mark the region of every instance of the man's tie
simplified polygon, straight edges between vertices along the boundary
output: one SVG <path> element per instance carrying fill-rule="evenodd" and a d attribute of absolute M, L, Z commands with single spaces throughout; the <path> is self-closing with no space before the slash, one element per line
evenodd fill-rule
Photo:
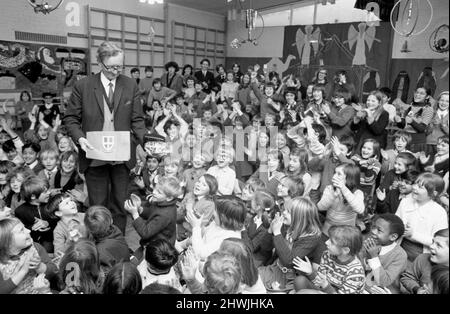
<path fill-rule="evenodd" d="M 113 111 L 113 106 L 114 100 L 113 97 L 114 99 L 113 83 L 111 82 L 107 85 L 109 85 L 109 91 L 108 96 L 109 104 L 108 104 L 111 111 Z"/>
<path fill-rule="evenodd" d="M 47 170 L 46 172 L 47 174 L 47 179 L 50 181 L 52 173 L 52 172 Z"/>

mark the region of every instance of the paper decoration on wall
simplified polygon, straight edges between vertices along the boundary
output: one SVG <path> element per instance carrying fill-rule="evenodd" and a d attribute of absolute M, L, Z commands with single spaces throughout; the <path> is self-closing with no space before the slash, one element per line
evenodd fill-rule
<path fill-rule="evenodd" d="M 369 12 L 368 13 L 366 23 L 367 21 L 368 26 L 380 26 L 379 18 L 380 14 L 380 8 L 378 3 L 374 2 L 370 2 L 366 4 L 365 10 Z"/>
<path fill-rule="evenodd" d="M 61 68 L 58 64 L 57 66 L 55 59 L 52 54 L 52 51 L 48 48 L 44 46 L 44 47 L 39 48 L 37 56 L 37 58 L 40 62 L 44 69 L 54 73 L 56 74 L 60 74 L 61 72 Z"/>
<path fill-rule="evenodd" d="M 87 49 L 83 49 L 67 47 L 61 47 L 49 45 L 42 45 L 30 43 L 20 43 L 0 41 L 0 76 L 8 72 L 15 76 L 15 88 L 19 90 L 25 89 L 31 91 L 34 95 L 39 95 L 43 92 L 47 92 L 60 93 L 64 88 L 72 86 L 81 74 L 86 76 L 89 55 Z M 6 84 L 3 84 L 0 89 L 4 89 Z"/>
<path fill-rule="evenodd" d="M 305 34 L 299 26 L 296 35 L 296 42 L 291 45 L 296 46 L 298 51 L 299 57 L 301 61 L 301 66 L 309 66 L 311 59 L 311 46 L 315 56 L 317 55 L 319 48 L 321 32 L 319 26 L 313 32 L 313 26 L 308 24 L 305 28 Z"/>
<path fill-rule="evenodd" d="M 273 58 L 266 64 L 267 66 L 268 72 L 274 72 L 278 73 L 279 77 L 281 78 L 283 77 L 283 73 L 288 69 L 291 62 L 297 58 L 293 55 L 289 55 L 286 60 L 287 61 L 283 63 L 280 58 Z"/>
<path fill-rule="evenodd" d="M 65 21 L 67 26 L 70 27 L 79 27 L 80 25 L 81 16 L 80 11 L 80 5 L 76 2 L 70 2 L 66 4 L 65 10 L 69 12 L 67 13 Z"/>
<path fill-rule="evenodd" d="M 394 82 L 392 89 L 392 95 L 391 99 L 393 100 L 398 98 L 402 100 L 405 104 L 407 102 L 410 80 L 408 73 L 405 71 L 400 71 L 397 76 Z"/>
<path fill-rule="evenodd" d="M 40 63 L 35 61 L 36 62 L 30 62 L 25 64 L 25 65 L 18 69 L 18 71 L 24 75 L 31 83 L 36 83 L 38 79 L 42 72 L 43 67 Z"/>
<path fill-rule="evenodd" d="M 420 87 L 424 87 L 431 90 L 431 95 L 435 95 L 434 94 L 436 90 L 436 76 L 434 72 L 431 67 L 425 67 L 418 77 L 418 80 L 417 84 L 416 89 Z"/>
<path fill-rule="evenodd" d="M 352 63 L 354 65 L 366 65 L 366 42 L 370 52 L 374 40 L 381 43 L 381 40 L 375 38 L 376 32 L 376 28 L 372 26 L 368 28 L 366 23 L 363 22 L 358 24 L 358 32 L 353 25 L 350 25 L 348 33 L 348 40 L 344 41 L 344 45 L 347 41 L 351 50 L 356 42 L 356 47 L 354 57 Z"/>
<path fill-rule="evenodd" d="M 366 74 L 363 79 L 363 101 L 364 103 L 366 99 L 370 93 L 371 92 L 379 88 L 380 88 L 381 82 L 380 77 L 378 71 L 371 71 L 367 73 Z"/>
<path fill-rule="evenodd" d="M 26 49 L 23 45 L 17 43 L 11 44 L 0 44 L 0 67 L 6 68 L 8 69 L 17 67 L 21 65 L 25 62 L 27 58 L 27 54 Z"/>
<path fill-rule="evenodd" d="M 393 7 L 395 3 L 395 1 L 389 0 L 357 0 L 355 3 L 354 8 L 362 9 L 366 9 L 366 10 L 376 4 L 378 7 L 379 12 L 377 14 L 382 21 L 389 21 L 390 19 L 390 14 Z"/>

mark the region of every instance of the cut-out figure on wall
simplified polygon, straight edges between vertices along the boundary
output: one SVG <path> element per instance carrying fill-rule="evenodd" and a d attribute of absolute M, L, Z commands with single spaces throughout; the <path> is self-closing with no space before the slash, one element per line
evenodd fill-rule
<path fill-rule="evenodd" d="M 378 3 L 374 2 L 370 2 L 366 4 L 365 10 L 368 12 L 367 15 L 366 21 L 368 26 L 380 26 L 380 17 L 379 19 L 380 13 L 380 8 Z"/>
<path fill-rule="evenodd" d="M 351 50 L 356 42 L 356 46 L 355 53 L 353 60 L 352 65 L 366 65 L 366 49 L 365 45 L 367 42 L 368 50 L 370 51 L 372 47 L 373 41 L 381 42 L 382 41 L 376 38 L 375 39 L 376 29 L 374 26 L 368 28 L 366 23 L 363 22 L 358 24 L 358 32 L 353 25 L 350 25 L 348 33 L 348 39 L 342 43 L 348 43 Z"/>
<path fill-rule="evenodd" d="M 313 32 L 313 26 L 308 24 L 305 28 L 305 34 L 299 27 L 296 33 L 296 42 L 291 45 L 293 46 L 297 46 L 298 53 L 301 60 L 301 66 L 309 66 L 311 57 L 311 46 L 313 50 L 315 56 L 317 53 L 319 48 L 320 38 L 320 28 L 316 28 Z"/>
<path fill-rule="evenodd" d="M 273 58 L 266 64 L 269 72 L 274 72 L 278 73 L 279 77 L 281 78 L 283 77 L 283 73 L 288 69 L 291 62 L 297 58 L 293 55 L 289 55 L 284 63 L 282 61 L 280 58 Z"/>
<path fill-rule="evenodd" d="M 55 59 L 52 55 L 52 53 L 50 49 L 46 47 L 40 47 L 38 51 L 38 59 L 41 64 L 45 70 L 52 72 L 56 74 L 60 74 L 61 72 L 61 67 L 56 64 L 56 60 Z"/>
<path fill-rule="evenodd" d="M 416 89 L 420 87 L 424 87 L 431 90 L 431 95 L 435 95 L 434 94 L 436 90 L 436 77 L 435 73 L 432 69 L 431 67 L 425 67 L 418 77 L 418 81 L 417 84 Z"/>
<path fill-rule="evenodd" d="M 391 99 L 401 99 L 402 102 L 406 103 L 407 101 L 409 89 L 410 79 L 408 73 L 405 71 L 400 71 L 397 76 L 394 82 L 392 89 L 392 95 Z"/>

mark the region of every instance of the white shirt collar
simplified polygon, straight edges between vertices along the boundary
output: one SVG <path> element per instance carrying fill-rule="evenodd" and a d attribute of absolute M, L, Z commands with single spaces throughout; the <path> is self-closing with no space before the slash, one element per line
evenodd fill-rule
<path fill-rule="evenodd" d="M 44 168 L 45 172 L 48 173 L 50 172 L 52 174 L 57 172 L 58 168 L 58 167 L 53 168 L 55 169 L 50 170 L 50 171 Z"/>
<path fill-rule="evenodd" d="M 107 93 L 108 93 L 109 89 L 109 83 L 112 83 L 113 85 L 112 87 L 114 92 L 115 88 L 115 87 L 117 79 L 110 80 L 107 78 L 106 77 L 102 71 L 100 75 L 101 77 L 101 81 L 104 88 Z"/>
<path fill-rule="evenodd" d="M 30 169 L 34 169 L 34 167 L 36 167 L 38 163 L 38 160 L 35 160 L 33 163 L 28 165 L 28 166 Z"/>
<path fill-rule="evenodd" d="M 379 255 L 384 255 L 388 253 L 394 249 L 397 245 L 397 242 L 393 242 L 391 245 L 383 246 L 381 247 Z"/>

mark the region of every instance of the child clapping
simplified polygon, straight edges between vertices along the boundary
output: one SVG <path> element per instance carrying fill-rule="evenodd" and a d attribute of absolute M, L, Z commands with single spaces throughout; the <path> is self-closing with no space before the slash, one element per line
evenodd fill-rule
<path fill-rule="evenodd" d="M 377 286 L 387 288 L 392 292 L 399 292 L 399 275 L 406 269 L 407 261 L 407 254 L 400 245 L 398 240 L 402 237 L 405 229 L 403 222 L 398 216 L 390 213 L 386 213 L 375 218 L 372 225 L 370 237 L 364 241 L 361 257 L 363 261 L 367 261 L 366 268 L 369 272 L 366 276 L 366 285 L 370 293 L 372 287 Z"/>

